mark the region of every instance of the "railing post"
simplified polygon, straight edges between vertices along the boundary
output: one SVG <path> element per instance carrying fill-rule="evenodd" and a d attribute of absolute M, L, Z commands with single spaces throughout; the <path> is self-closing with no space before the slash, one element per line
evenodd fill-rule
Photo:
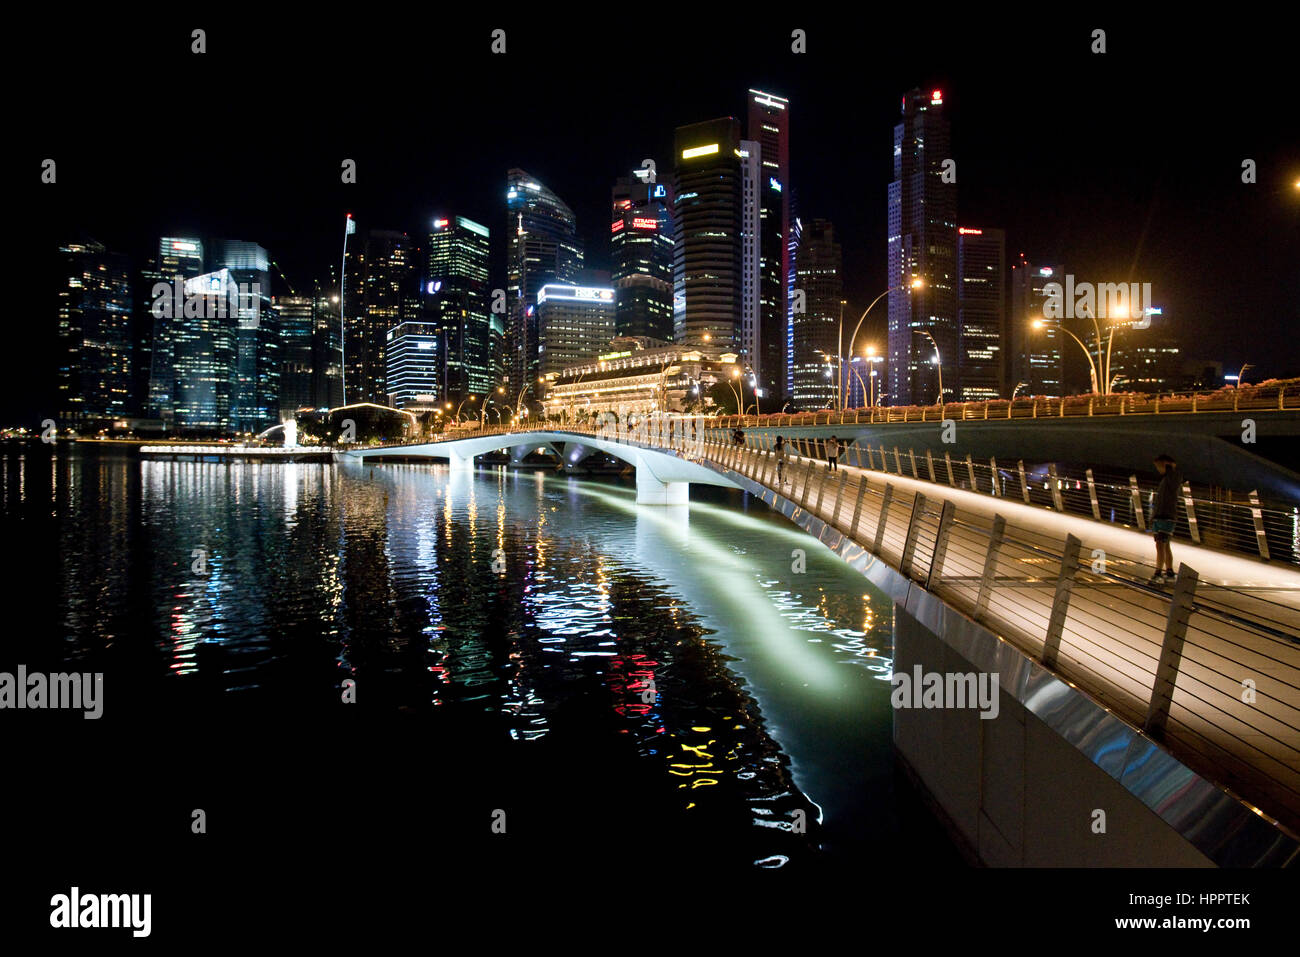
<path fill-rule="evenodd" d="M 1020 484 L 1023 499 L 1026 504 L 1030 504 L 1031 502 L 1023 460 L 1018 460 L 1018 468 Z"/>
<path fill-rule="evenodd" d="M 909 457 L 911 470 L 913 478 L 919 478 L 914 451 L 909 448 Z"/>
<path fill-rule="evenodd" d="M 1141 494 L 1136 475 L 1130 475 L 1130 486 L 1132 505 L 1137 526 L 1140 531 L 1146 531 L 1144 509 L 1142 503 Z"/>
<path fill-rule="evenodd" d="M 1066 541 L 1045 639 L 1042 658 L 1044 665 L 1051 669 L 1056 669 L 1061 641 L 1070 598 L 1079 564 L 1080 539 L 1068 534 Z"/>
<path fill-rule="evenodd" d="M 900 571 L 907 577 L 915 580 L 914 555 L 921 522 L 926 505 L 926 499 L 923 493 L 918 492 L 915 496 L 904 544 L 900 565 Z"/>
<path fill-rule="evenodd" d="M 1263 560 L 1268 561 L 1270 557 L 1266 534 L 1260 504 L 1260 500 L 1257 491 L 1251 491 L 1249 496 L 1252 507 L 1251 512 L 1256 534 L 1260 555 Z"/>
<path fill-rule="evenodd" d="M 1094 396 L 1090 395 L 1089 398 L 1088 409 L 1088 413 L 1087 413 L 1089 417 L 1093 416 L 1094 412 Z"/>
<path fill-rule="evenodd" d="M 851 526 L 851 535 L 855 540 L 858 533 L 863 504 L 868 488 L 868 484 L 867 476 L 861 476 L 860 486 L 854 509 Z"/>
<path fill-rule="evenodd" d="M 838 524 L 841 503 L 844 491 L 847 481 L 847 472 L 838 469 L 840 480 L 833 494 L 830 523 L 837 528 L 841 528 Z"/>
<path fill-rule="evenodd" d="M 1032 411 L 1031 418 L 1037 418 L 1037 403 L 1035 397 L 1032 401 Z"/>
<path fill-rule="evenodd" d="M 972 492 L 978 492 L 976 477 L 973 466 L 973 462 L 971 454 L 968 453 L 965 459 Z"/>
<path fill-rule="evenodd" d="M 943 567 L 950 536 L 953 517 L 955 509 L 952 500 L 946 500 L 943 504 L 929 571 L 925 585 L 926 589 L 930 590 L 933 585 L 941 579 Z"/>
<path fill-rule="evenodd" d="M 896 473 L 900 476 L 902 475 L 901 468 L 901 461 L 899 449 L 896 445 L 894 448 L 894 453 L 896 469 Z"/>
<path fill-rule="evenodd" d="M 1195 514 L 1192 496 L 1189 483 L 1184 482 L 1182 488 L 1184 502 L 1190 533 L 1194 543 L 1199 544 L 1201 541 L 1197 519 Z"/>
<path fill-rule="evenodd" d="M 800 508 L 806 510 L 808 497 L 812 480 L 816 470 L 816 465 L 810 464 L 806 466 L 807 472 L 804 484 L 801 493 Z"/>
<path fill-rule="evenodd" d="M 991 481 L 991 494 L 996 497 L 1000 497 L 1001 493 L 1000 488 L 1000 477 L 995 457 L 990 457 Z"/>
<path fill-rule="evenodd" d="M 1051 491 L 1054 507 L 1057 512 L 1063 512 L 1063 501 L 1055 463 L 1050 463 L 1048 468 Z"/>
<path fill-rule="evenodd" d="M 892 484 L 886 483 L 875 533 L 873 547 L 873 553 L 879 556 L 883 545 L 884 534 L 894 489 Z"/>
<path fill-rule="evenodd" d="M 981 620 L 987 611 L 989 597 L 995 579 L 997 563 L 1005 533 L 1005 519 L 1000 515 L 995 514 L 990 537 L 990 543 L 981 577 L 973 618 L 977 621 Z"/>
<path fill-rule="evenodd" d="M 944 454 L 948 478 L 950 487 L 955 488 L 955 479 L 952 466 L 951 457 L 949 452 L 945 452 Z"/>
<path fill-rule="evenodd" d="M 1144 732 L 1156 738 L 1163 736 L 1175 687 L 1189 620 L 1193 609 L 1198 573 L 1182 562 L 1175 583 L 1151 695 L 1148 712 L 1143 728 Z"/>
<path fill-rule="evenodd" d="M 819 483 L 818 494 L 816 501 L 815 508 L 816 513 L 820 515 L 825 496 L 826 488 L 829 483 L 829 470 L 828 470 Z"/>
<path fill-rule="evenodd" d="M 926 460 L 929 478 L 932 483 L 936 481 L 934 469 L 933 457 L 931 452 L 928 448 L 926 451 Z"/>
<path fill-rule="evenodd" d="M 1089 494 L 1092 513 L 1095 520 L 1100 521 L 1101 519 L 1099 504 L 1092 468 L 1086 470 L 1086 477 Z"/>

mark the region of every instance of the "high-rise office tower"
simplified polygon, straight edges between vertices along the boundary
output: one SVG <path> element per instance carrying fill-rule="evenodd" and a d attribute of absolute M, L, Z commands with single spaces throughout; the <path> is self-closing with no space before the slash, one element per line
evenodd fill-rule
<path fill-rule="evenodd" d="M 150 260 L 141 274 L 141 287 L 148 296 L 139 306 L 148 311 L 146 322 L 151 328 L 149 383 L 144 412 L 147 417 L 162 419 L 167 426 L 173 421 L 174 357 L 172 338 L 178 324 L 184 322 L 184 315 L 175 315 L 175 291 L 179 286 L 183 300 L 184 280 L 203 274 L 205 266 L 203 244 L 198 238 L 161 237 L 157 257 Z M 159 297 L 172 297 L 171 309 L 165 308 Z"/>
<path fill-rule="evenodd" d="M 791 212 L 789 198 L 790 174 L 789 151 L 789 99 L 751 88 L 748 92 L 747 138 L 761 146 L 761 169 L 759 194 L 761 255 L 759 355 L 752 360 L 762 388 L 774 394 L 784 391 L 787 329 L 789 325 L 792 266 L 789 243 Z"/>
<path fill-rule="evenodd" d="M 673 244 L 671 184 L 657 180 L 652 182 L 639 170 L 633 176 L 619 177 L 612 190 L 611 250 L 613 262 L 612 281 L 615 292 L 615 329 L 618 336 L 642 336 L 667 341 L 672 340 Z"/>
<path fill-rule="evenodd" d="M 762 148 L 760 144 L 752 140 L 742 140 L 740 146 L 742 179 L 741 232 L 741 330 L 738 344 L 742 364 L 752 371 L 758 370 L 762 353 L 762 339 L 764 314 L 762 236 L 763 214 L 761 203 Z"/>
<path fill-rule="evenodd" d="M 257 433 L 280 422 L 279 384 L 281 368 L 281 346 L 278 319 L 272 305 L 269 255 L 266 250 L 256 243 L 228 240 L 214 243 L 212 268 L 228 270 L 237 290 L 239 302 L 236 369 L 237 379 L 231 410 L 232 428 L 236 431 Z"/>
<path fill-rule="evenodd" d="M 1013 394 L 1028 396 L 1059 396 L 1063 394 L 1062 345 L 1066 337 L 1057 318 L 1044 318 L 1044 306 L 1048 297 L 1045 288 L 1049 283 L 1062 281 L 1065 274 L 1062 265 L 1030 265 L 1022 254 L 1011 270 L 1012 304 L 1009 343 L 1010 352 L 1009 363 L 1010 376 L 1006 379 L 1008 398 Z"/>
<path fill-rule="evenodd" d="M 675 132 L 674 217 L 674 339 L 687 345 L 736 349 L 741 347 L 743 286 L 742 231 L 743 173 L 740 152 L 740 122 L 733 116 L 679 127 Z"/>
<path fill-rule="evenodd" d="M 839 363 L 835 359 L 837 354 L 843 283 L 842 247 L 836 240 L 832 223 L 818 218 L 802 224 L 802 235 L 796 264 L 797 276 L 796 287 L 804 292 L 805 311 L 793 316 L 794 351 L 792 400 L 795 408 L 805 410 L 835 407 L 836 397 L 835 377 Z M 844 342 L 846 360 L 850 343 Z M 845 374 L 851 374 L 846 361 Z"/>
<path fill-rule="evenodd" d="M 129 413 L 132 401 L 132 291 L 129 265 L 125 257 L 107 250 L 101 243 L 90 240 L 60 246 L 61 265 L 57 307 L 59 346 L 57 409 L 61 421 L 86 428 Z"/>
<path fill-rule="evenodd" d="M 507 369 L 511 391 L 515 397 L 535 387 L 539 371 L 539 340 L 536 311 L 538 291 L 549 282 L 577 283 L 584 264 L 584 248 L 577 234 L 576 219 L 571 209 L 541 182 L 524 170 L 512 168 L 507 175 L 507 298 L 510 311 L 507 327 Z"/>
<path fill-rule="evenodd" d="M 312 358 L 312 405 L 318 409 L 332 409 L 342 405 L 342 334 L 339 322 L 338 297 L 325 294 L 317 282 L 314 291 Z"/>
<path fill-rule="evenodd" d="M 893 148 L 894 178 L 888 189 L 888 349 L 889 405 L 930 404 L 939 401 L 940 364 L 950 374 L 944 381 L 945 399 L 952 399 L 956 359 L 957 326 L 956 183 L 944 182 L 944 162 L 951 159 L 949 125 L 942 112 L 942 92 L 913 90 L 902 97 L 902 121 L 895 127 Z M 912 286 L 914 279 L 922 280 L 919 289 Z"/>
<path fill-rule="evenodd" d="M 439 354 L 443 363 L 437 392 L 442 397 L 458 404 L 470 395 L 483 396 L 498 384 L 491 368 L 491 330 L 489 264 L 489 228 L 462 216 L 439 216 L 433 222 L 428 241 L 428 253 L 424 281 L 425 317 L 438 328 L 440 337 Z"/>
<path fill-rule="evenodd" d="M 545 285 L 538 291 L 537 322 L 541 343 L 539 377 L 556 376 L 567 366 L 595 358 L 608 351 L 614 334 L 615 290 L 608 287 L 580 286 L 554 283 Z"/>
<path fill-rule="evenodd" d="M 445 395 L 442 391 L 442 380 L 445 364 L 440 353 L 444 330 L 436 323 L 414 322 L 402 322 L 387 331 L 385 353 L 386 370 L 385 379 L 389 390 L 387 402 L 395 408 L 430 407 Z"/>
<path fill-rule="evenodd" d="M 794 215 L 795 203 L 795 196 L 792 188 L 790 201 L 791 209 L 791 227 L 787 247 L 791 271 L 788 286 L 791 296 L 791 300 L 785 332 L 785 370 L 784 395 L 792 400 L 794 395 L 793 377 L 795 345 L 794 334 L 793 291 L 797 286 L 797 258 L 801 243 L 802 224 L 798 216 Z"/>
<path fill-rule="evenodd" d="M 281 338 L 280 349 L 281 356 L 279 414 L 282 421 L 299 409 L 316 407 L 314 399 L 314 345 L 316 337 L 316 301 L 313 296 L 275 296 L 273 302 L 279 321 Z"/>
<path fill-rule="evenodd" d="M 346 399 L 348 403 L 363 402 L 387 404 L 385 355 L 388 331 L 400 323 L 420 319 L 420 267 L 416 243 L 404 232 L 374 229 L 368 232 L 363 243 L 349 247 L 345 294 L 345 329 Z"/>
<path fill-rule="evenodd" d="M 962 401 L 981 401 L 1006 396 L 1003 346 L 1007 302 L 1005 235 L 1002 229 L 958 227 L 958 312 L 957 387 Z"/>
<path fill-rule="evenodd" d="M 186 303 L 184 320 L 175 323 L 172 330 L 174 427 L 177 431 L 204 434 L 226 434 L 235 430 L 232 412 L 239 381 L 237 364 L 239 327 L 241 310 L 240 291 L 229 269 L 223 269 L 184 280 L 183 293 Z"/>

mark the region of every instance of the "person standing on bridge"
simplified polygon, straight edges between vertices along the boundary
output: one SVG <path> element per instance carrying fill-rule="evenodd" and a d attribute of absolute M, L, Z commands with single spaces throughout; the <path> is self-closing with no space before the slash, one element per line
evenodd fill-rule
<path fill-rule="evenodd" d="M 1154 585 L 1175 579 L 1172 563 L 1171 537 L 1175 527 L 1178 497 L 1182 482 L 1182 477 L 1173 458 L 1166 454 L 1161 454 L 1154 459 L 1154 464 L 1161 477 L 1154 494 L 1151 513 L 1151 525 L 1156 545 L 1156 570 L 1150 581 Z"/>
<path fill-rule="evenodd" d="M 783 476 L 783 472 L 786 459 L 786 449 L 784 439 L 779 434 L 776 438 L 773 451 L 776 462 L 778 485 L 784 485 L 785 481 Z"/>
<path fill-rule="evenodd" d="M 828 471 L 837 471 L 837 464 L 839 453 L 839 441 L 837 437 L 832 435 L 828 441 L 826 447 Z"/>

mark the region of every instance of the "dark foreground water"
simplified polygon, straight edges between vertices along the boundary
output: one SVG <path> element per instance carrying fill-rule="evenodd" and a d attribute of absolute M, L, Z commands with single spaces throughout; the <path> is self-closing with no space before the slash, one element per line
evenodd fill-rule
<path fill-rule="evenodd" d="M 650 867 L 812 870 L 955 864 L 955 856 L 892 765 L 890 701 L 891 612 L 883 595 L 790 523 L 739 492 L 695 487 L 690 507 L 637 507 L 631 483 L 502 470 L 453 475 L 439 465 L 215 465 L 140 462 L 133 449 L 82 447 L 2 459 L 7 628 L 0 669 L 104 671 L 104 718 L 18 711 L 2 716 L 26 782 L 21 809 L 74 855 L 91 848 L 192 854 L 199 839 L 262 866 L 333 865 L 396 853 L 418 871 L 472 859 L 491 871 L 572 859 L 632 877 Z M 193 809 L 207 816 L 208 834 L 193 835 Z"/>

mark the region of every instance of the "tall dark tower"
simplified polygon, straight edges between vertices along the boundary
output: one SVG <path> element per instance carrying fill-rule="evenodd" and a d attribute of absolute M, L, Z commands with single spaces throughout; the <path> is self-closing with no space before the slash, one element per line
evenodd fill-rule
<path fill-rule="evenodd" d="M 584 262 L 584 248 L 578 237 L 575 214 L 557 195 L 523 169 L 511 169 L 507 175 L 507 293 L 509 320 L 507 324 L 506 363 L 513 403 L 519 395 L 533 396 L 539 374 L 540 354 L 536 309 L 538 291 L 549 282 L 578 283 Z"/>
<path fill-rule="evenodd" d="M 674 340 L 691 345 L 737 349 L 740 343 L 743 287 L 742 246 L 742 171 L 740 123 L 734 116 L 678 127 L 675 137 L 674 274 Z"/>
<path fill-rule="evenodd" d="M 1003 397 L 1008 394 L 1005 385 L 1004 362 L 1005 315 L 1007 310 L 1005 235 L 1003 229 L 962 227 L 958 231 L 958 264 L 959 270 L 957 382 L 962 401 L 981 401 Z"/>
<path fill-rule="evenodd" d="M 403 232 L 370 229 L 364 242 L 348 249 L 346 340 L 344 354 L 346 365 L 346 399 L 348 403 L 365 402 L 387 404 L 386 371 L 386 344 L 388 331 L 403 322 L 418 320 L 418 291 L 419 273 L 416 244 Z"/>
<path fill-rule="evenodd" d="M 615 292 L 615 334 L 619 336 L 649 337 L 671 342 L 673 336 L 673 266 L 672 189 L 669 183 L 649 180 L 636 175 L 618 178 L 612 192 L 611 248 L 613 264 L 612 279 Z"/>
<path fill-rule="evenodd" d="M 953 398 L 956 381 L 957 307 L 956 184 L 943 182 L 943 161 L 951 159 L 949 125 L 942 112 L 942 92 L 913 90 L 902 97 L 902 120 L 894 129 L 894 179 L 888 189 L 888 279 L 890 284 L 888 322 L 889 405 L 931 404 L 939 400 L 939 372 L 933 361 L 936 352 L 947 376 L 943 382 L 947 400 Z M 914 279 L 921 279 L 921 288 L 912 288 Z"/>
<path fill-rule="evenodd" d="M 747 139 L 761 144 L 761 160 L 758 197 L 760 211 L 760 324 L 757 355 L 754 360 L 762 387 L 774 396 L 784 392 L 787 330 L 789 321 L 792 266 L 789 241 L 790 233 L 789 100 L 760 90 L 749 89 Z"/>
<path fill-rule="evenodd" d="M 814 219 L 802 225 L 802 235 L 797 258 L 797 285 L 805 294 L 805 311 L 794 318 L 793 404 L 799 410 L 809 410 L 833 407 L 836 399 L 834 356 L 838 347 L 839 323 L 843 280 L 841 247 L 835 238 L 833 225 L 829 221 Z M 849 344 L 844 343 L 847 361 Z"/>
<path fill-rule="evenodd" d="M 132 397 L 132 290 L 129 264 L 124 256 L 108 251 L 103 245 L 92 240 L 60 246 L 61 268 L 57 310 L 59 341 L 58 382 L 58 413 L 63 425 L 71 422 L 83 428 L 105 424 L 108 420 L 129 414 Z"/>

